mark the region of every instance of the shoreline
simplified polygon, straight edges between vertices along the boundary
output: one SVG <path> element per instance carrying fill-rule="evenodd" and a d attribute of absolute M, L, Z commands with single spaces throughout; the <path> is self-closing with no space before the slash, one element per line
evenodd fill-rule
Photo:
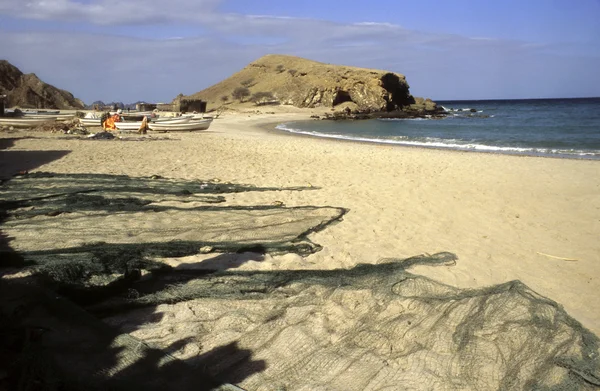
<path fill-rule="evenodd" d="M 208 131 L 184 133 L 160 133 L 143 138 L 131 135 L 136 142 L 96 141 L 30 132 L 0 133 L 4 143 L 2 166 L 11 164 L 14 170 L 44 171 L 62 173 L 94 173 L 137 177 L 155 175 L 193 180 L 217 178 L 222 181 L 282 190 L 227 194 L 227 205 L 241 205 L 332 206 L 349 209 L 341 222 L 309 235 L 310 240 L 322 246 L 322 250 L 305 258 L 294 254 L 266 256 L 260 261 L 250 261 L 230 266 L 242 270 L 326 269 L 349 268 L 361 263 L 374 264 L 386 258 L 406 258 L 424 253 L 453 252 L 460 258 L 454 266 L 414 266 L 409 271 L 461 289 L 479 288 L 519 280 L 539 294 L 559 303 L 568 313 L 593 332 L 600 336 L 600 301 L 596 299 L 600 284 L 600 181 L 598 161 L 582 159 L 551 159 L 529 156 L 488 153 L 390 145 L 303 136 L 274 129 L 273 124 L 308 118 L 313 112 L 283 114 L 227 113 L 213 122 Z M 173 266 L 198 263 L 205 258 L 200 254 L 182 259 L 168 259 Z M 542 254 L 578 260 L 569 263 Z M 311 188 L 303 191 L 285 190 L 297 187 Z M 39 164 L 28 166 L 40 154 Z"/>
<path fill-rule="evenodd" d="M 398 147 L 430 149 L 435 150 L 468 153 L 477 153 L 499 155 L 522 157 L 547 158 L 556 159 L 578 160 L 591 161 L 600 161 L 600 156 L 595 158 L 583 156 L 567 155 L 536 153 L 507 152 L 491 150 L 490 151 L 438 146 L 416 145 L 404 144 L 396 142 L 391 142 L 370 140 L 339 137 L 333 136 L 312 134 L 289 131 L 282 129 L 276 127 L 290 122 L 318 120 L 309 118 L 302 120 L 277 122 L 273 121 L 257 126 L 266 131 L 300 137 L 306 137 L 324 140 L 334 140 L 344 142 L 350 142 L 370 144 L 394 146 Z"/>

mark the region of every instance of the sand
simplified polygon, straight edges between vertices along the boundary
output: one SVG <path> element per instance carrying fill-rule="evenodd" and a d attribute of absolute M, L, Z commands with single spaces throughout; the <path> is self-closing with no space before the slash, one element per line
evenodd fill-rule
<path fill-rule="evenodd" d="M 411 271 L 460 288 L 482 287 L 518 279 L 538 293 L 560 303 L 568 313 L 596 334 L 600 335 L 600 162 L 594 161 L 499 155 L 380 145 L 293 136 L 268 129 L 275 123 L 309 118 L 310 113 L 300 111 L 292 113 L 262 114 L 225 112 L 206 132 L 153 134 L 138 142 L 136 136 L 125 136 L 132 141 L 100 141 L 78 140 L 51 133 L 2 132 L 0 141 L 5 148 L 0 166 L 0 175 L 7 176 L 21 170 L 69 173 L 97 173 L 160 176 L 189 179 L 218 179 L 222 181 L 274 187 L 311 186 L 313 191 L 252 192 L 227 195 L 229 205 L 259 205 L 281 202 L 288 206 L 314 205 L 344 207 L 350 210 L 341 222 L 309 237 L 323 246 L 322 250 L 305 258 L 296 255 L 268 256 L 259 262 L 248 259 L 219 266 L 263 270 L 348 268 L 360 263 L 376 263 L 387 257 L 407 257 L 423 253 L 452 252 L 459 257 L 456 265 L 436 268 L 416 266 Z M 197 256 L 167 260 L 172 264 L 191 264 L 207 257 Z"/>

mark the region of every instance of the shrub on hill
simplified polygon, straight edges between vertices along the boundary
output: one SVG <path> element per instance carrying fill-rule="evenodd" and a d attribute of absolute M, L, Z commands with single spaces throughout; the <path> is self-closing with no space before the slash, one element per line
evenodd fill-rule
<path fill-rule="evenodd" d="M 276 100 L 275 96 L 270 92 L 262 91 L 264 92 L 258 92 L 252 95 L 251 100 L 257 105 L 261 105 L 266 104 L 272 102 Z"/>
<path fill-rule="evenodd" d="M 238 100 L 242 103 L 246 97 L 247 98 L 251 95 L 250 90 L 246 87 L 238 87 L 233 91 L 232 96 L 233 98 Z"/>

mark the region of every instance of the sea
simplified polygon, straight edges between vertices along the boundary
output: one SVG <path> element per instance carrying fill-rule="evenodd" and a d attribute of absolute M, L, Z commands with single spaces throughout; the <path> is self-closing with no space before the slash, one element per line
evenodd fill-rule
<path fill-rule="evenodd" d="M 600 98 L 571 98 L 563 99 L 489 100 L 435 101 L 447 111 L 447 117 L 441 118 L 345 120 L 340 121 L 322 120 L 299 121 L 280 124 L 276 128 L 289 132 L 327 138 L 332 138 L 365 142 L 467 151 L 498 153 L 505 154 L 600 160 Z"/>

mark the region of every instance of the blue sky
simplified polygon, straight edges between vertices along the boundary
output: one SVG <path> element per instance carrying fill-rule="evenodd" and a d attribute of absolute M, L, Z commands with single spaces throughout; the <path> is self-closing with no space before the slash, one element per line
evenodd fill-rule
<path fill-rule="evenodd" d="M 69 91 L 87 103 L 94 101 L 170 101 L 179 93 L 192 94 L 220 81 L 261 56 L 270 53 L 291 54 L 323 62 L 383 69 L 405 74 L 413 95 L 440 100 L 600 96 L 600 0 L 454 1 L 411 1 L 305 0 L 293 2 L 278 0 L 0 0 L 0 59 L 6 59 L 26 73 L 36 73 L 42 80 Z"/>

